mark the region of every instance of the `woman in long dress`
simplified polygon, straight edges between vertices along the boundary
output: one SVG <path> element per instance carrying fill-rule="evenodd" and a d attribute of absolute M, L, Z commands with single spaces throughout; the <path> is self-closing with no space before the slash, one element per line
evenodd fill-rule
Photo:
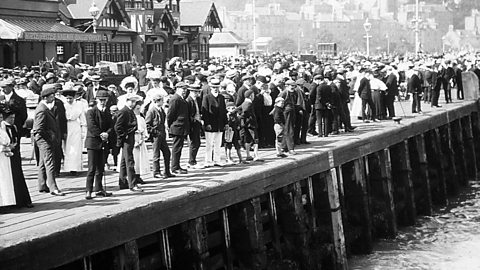
<path fill-rule="evenodd" d="M 0 206 L 16 205 L 22 207 L 33 207 L 27 186 L 25 180 L 22 168 L 18 137 L 17 129 L 14 125 L 15 115 L 12 111 L 5 107 L 2 106 L 0 116 L 0 170 L 1 174 L 0 179 Z"/>
<path fill-rule="evenodd" d="M 135 146 L 133 152 L 135 164 L 135 170 L 138 179 L 140 183 L 144 181 L 140 177 L 140 175 L 150 173 L 150 162 L 147 149 L 145 142 L 148 138 L 147 128 L 145 120 L 140 114 L 141 107 L 142 103 L 137 103 L 133 110 L 136 116 L 137 120 L 137 130 L 135 133 Z"/>
<path fill-rule="evenodd" d="M 66 113 L 67 125 L 67 135 L 65 143 L 65 148 L 64 171 L 75 173 L 83 170 L 83 161 L 82 157 L 83 149 L 82 130 L 85 129 L 86 124 L 84 104 L 75 100 L 75 95 L 76 91 L 72 90 L 63 90 L 62 94 L 65 98 L 66 102 L 64 104 Z"/>

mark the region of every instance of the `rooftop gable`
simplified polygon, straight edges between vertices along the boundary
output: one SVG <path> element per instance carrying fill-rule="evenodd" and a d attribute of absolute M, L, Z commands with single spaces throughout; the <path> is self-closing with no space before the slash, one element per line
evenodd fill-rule
<path fill-rule="evenodd" d="M 180 6 L 180 22 L 181 26 L 198 26 L 200 27 L 205 25 L 209 18 L 212 20 L 210 20 L 216 28 L 221 28 L 223 27 L 219 18 L 218 13 L 214 4 L 212 1 L 207 0 L 207 1 L 182 2 Z"/>

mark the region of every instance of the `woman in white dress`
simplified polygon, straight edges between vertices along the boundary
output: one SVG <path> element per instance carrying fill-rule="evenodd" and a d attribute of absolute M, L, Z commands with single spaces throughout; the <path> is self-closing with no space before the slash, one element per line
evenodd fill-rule
<path fill-rule="evenodd" d="M 0 173 L 1 171 L 0 180 L 0 206 L 7 206 L 16 204 L 14 185 L 11 166 L 10 158 L 13 154 L 11 150 L 11 141 L 6 130 L 6 126 L 3 121 L 3 117 L 0 111 Z"/>
<path fill-rule="evenodd" d="M 147 140 L 149 136 L 147 132 L 147 128 L 145 120 L 140 114 L 141 106 L 142 108 L 142 103 L 138 102 L 133 109 L 137 119 L 137 130 L 135 134 L 135 144 L 133 152 L 135 164 L 135 171 L 137 175 L 138 182 L 142 183 L 143 181 L 139 175 L 150 173 L 151 172 L 150 167 L 150 162 L 146 145 L 145 141 Z"/>
<path fill-rule="evenodd" d="M 82 130 L 86 128 L 86 123 L 84 106 L 82 103 L 75 100 L 76 91 L 72 90 L 63 90 L 62 94 L 65 98 L 66 102 L 64 102 L 67 122 L 67 135 L 65 145 L 64 171 L 70 172 L 74 174 L 83 170 L 83 158 L 82 160 L 83 147 Z"/>

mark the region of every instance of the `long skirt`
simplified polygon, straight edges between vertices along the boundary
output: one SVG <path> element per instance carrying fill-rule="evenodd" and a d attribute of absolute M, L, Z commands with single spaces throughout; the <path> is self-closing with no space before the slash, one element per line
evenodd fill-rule
<path fill-rule="evenodd" d="M 0 180 L 0 206 L 4 206 L 15 205 L 16 203 L 15 191 L 13 177 L 11 168 L 11 164 L 10 157 L 5 156 L 4 152 L 0 152 L 0 173 L 1 171 Z"/>
<path fill-rule="evenodd" d="M 83 161 L 82 156 L 83 148 L 82 131 L 80 123 L 78 120 L 67 121 L 67 129 L 68 131 L 64 149 L 64 171 L 70 172 L 71 171 L 76 171 L 78 172 L 83 170 Z"/>

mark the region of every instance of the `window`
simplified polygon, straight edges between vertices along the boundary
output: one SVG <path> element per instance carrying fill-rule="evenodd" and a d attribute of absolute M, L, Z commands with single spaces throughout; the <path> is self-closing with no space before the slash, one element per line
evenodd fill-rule
<path fill-rule="evenodd" d="M 85 44 L 85 53 L 88 54 L 93 54 L 94 52 L 94 44 Z"/>
<path fill-rule="evenodd" d="M 64 53 L 64 46 L 62 45 L 57 45 L 56 47 L 56 51 L 57 55 L 63 55 Z"/>

